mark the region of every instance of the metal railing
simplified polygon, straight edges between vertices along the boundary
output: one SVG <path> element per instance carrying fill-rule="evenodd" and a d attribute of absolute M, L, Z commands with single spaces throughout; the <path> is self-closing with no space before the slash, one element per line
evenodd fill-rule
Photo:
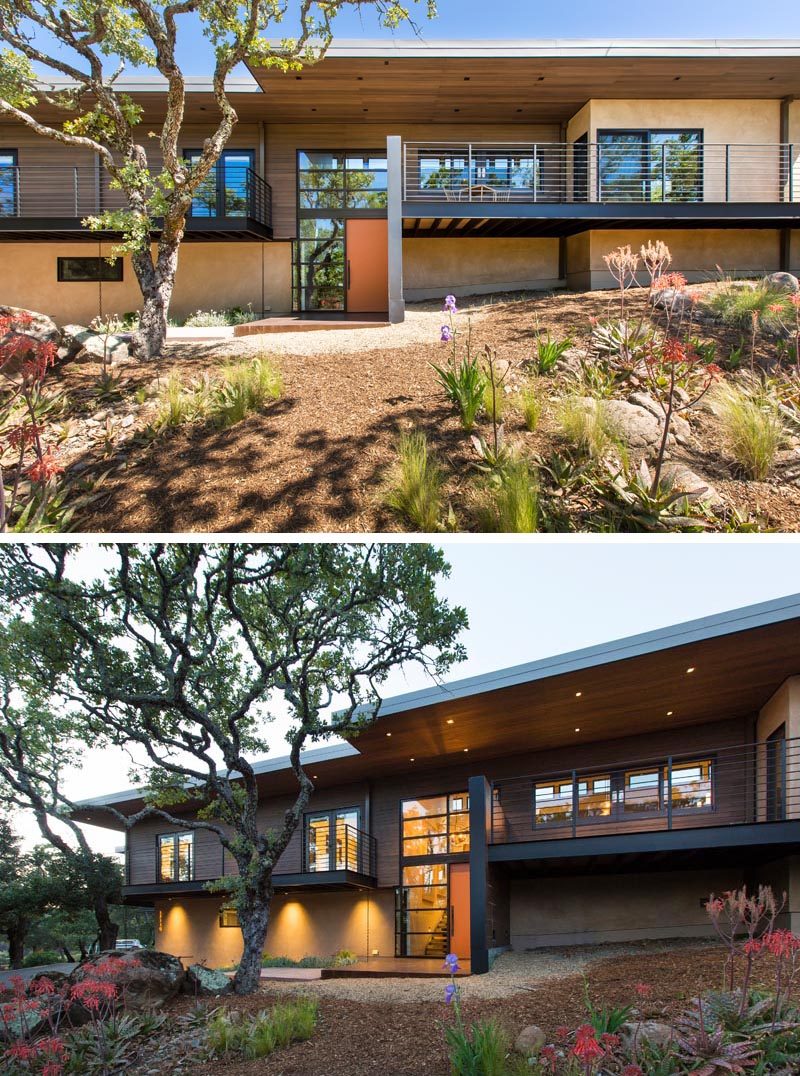
<path fill-rule="evenodd" d="M 800 200 L 800 144 L 716 144 L 673 140 L 654 145 L 609 140 L 601 143 L 542 143 L 404 142 L 403 147 L 403 199 L 407 202 L 526 203 L 774 203 Z"/>
<path fill-rule="evenodd" d="M 312 855 L 307 838 L 303 846 L 303 873 L 324 873 L 334 871 L 347 870 L 375 878 L 377 873 L 377 840 L 367 832 L 346 824 L 337 824 L 334 831 L 330 834 L 326 851 L 315 850 Z"/>
<path fill-rule="evenodd" d="M 800 818 L 800 739 L 780 739 L 736 747 L 705 749 L 498 780 L 492 783 L 491 843 L 500 844 L 637 832 L 770 822 Z"/>
<path fill-rule="evenodd" d="M 124 192 L 112 188 L 107 173 L 90 165 L 72 166 L 0 165 L 0 218 L 33 219 L 82 219 L 105 211 L 125 208 L 127 204 Z M 189 216 L 192 221 L 225 220 L 247 218 L 270 227 L 272 219 L 272 193 L 270 185 L 249 168 L 239 168 L 228 164 L 224 172 L 224 183 L 219 183 L 215 172 L 202 184 L 195 197 Z"/>

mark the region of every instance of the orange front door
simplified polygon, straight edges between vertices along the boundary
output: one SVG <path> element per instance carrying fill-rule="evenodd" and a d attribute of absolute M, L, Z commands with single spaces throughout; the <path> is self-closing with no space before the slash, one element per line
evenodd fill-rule
<path fill-rule="evenodd" d="M 388 227 L 386 219 L 348 219 L 346 225 L 347 290 L 346 308 L 348 312 L 385 312 L 388 308 Z"/>
<path fill-rule="evenodd" d="M 470 889 L 469 864 L 464 863 L 450 865 L 450 951 L 465 960 L 470 958 L 471 949 L 470 938 Z"/>

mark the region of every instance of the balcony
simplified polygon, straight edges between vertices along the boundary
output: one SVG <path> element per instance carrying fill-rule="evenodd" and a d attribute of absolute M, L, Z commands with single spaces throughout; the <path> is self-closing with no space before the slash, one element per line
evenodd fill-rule
<path fill-rule="evenodd" d="M 374 888 L 377 883 L 377 841 L 373 836 L 355 827 L 341 825 L 337 828 L 335 853 L 311 858 L 306 844 L 301 855 L 291 856 L 291 847 L 284 856 L 290 862 L 285 865 L 279 861 L 273 880 L 275 889 L 359 889 Z M 153 860 L 152 879 L 144 881 L 138 871 L 136 878 L 131 875 L 131 859 L 126 855 L 124 897 L 127 903 L 151 904 L 154 898 L 181 894 L 203 896 L 208 894 L 206 883 L 236 872 L 235 863 L 215 840 L 200 847 L 192 846 L 176 863 L 170 880 L 161 880 L 158 853 Z M 301 870 L 286 870 L 285 866 L 294 866 L 296 861 Z"/>
<path fill-rule="evenodd" d="M 775 740 L 732 748 L 706 749 L 672 756 L 629 760 L 578 770 L 563 770 L 495 781 L 491 787 L 490 859 L 510 863 L 526 861 L 550 869 L 562 861 L 693 852 L 705 861 L 733 848 L 773 857 L 800 840 L 800 740 Z"/>
<path fill-rule="evenodd" d="M 0 165 L 0 241 L 24 238 L 38 241 L 59 240 L 96 242 L 99 238 L 114 239 L 116 233 L 90 231 L 81 223 L 86 218 L 108 210 L 123 209 L 127 203 L 122 192 L 112 189 L 107 174 L 96 166 L 36 166 Z M 272 237 L 272 194 L 270 186 L 250 168 L 234 170 L 229 166 L 225 173 L 224 189 L 211 178 L 198 192 L 187 220 L 186 240 L 264 240 Z"/>
<path fill-rule="evenodd" d="M 403 206 L 404 232 L 407 236 L 500 235 L 569 235 L 591 228 L 634 226 L 654 223 L 664 227 L 708 226 L 723 227 L 788 227 L 800 220 L 800 144 L 709 144 L 697 139 L 664 141 L 653 144 L 620 137 L 601 142 L 539 143 L 405 142 L 403 148 Z"/>

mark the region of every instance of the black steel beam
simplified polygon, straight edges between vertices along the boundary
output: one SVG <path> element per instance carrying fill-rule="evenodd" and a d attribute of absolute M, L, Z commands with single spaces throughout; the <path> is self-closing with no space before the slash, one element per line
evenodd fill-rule
<path fill-rule="evenodd" d="M 492 799 L 491 786 L 484 776 L 474 776 L 468 780 L 470 838 L 470 948 L 471 970 L 473 974 L 483 974 L 489 971 L 489 959 L 487 929 L 489 838 L 491 830 Z"/>

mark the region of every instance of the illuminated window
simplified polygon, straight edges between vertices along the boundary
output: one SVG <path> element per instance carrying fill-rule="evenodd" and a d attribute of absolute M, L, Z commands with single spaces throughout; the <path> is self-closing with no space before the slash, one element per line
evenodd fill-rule
<path fill-rule="evenodd" d="M 534 817 L 536 826 L 551 824 L 571 823 L 573 815 L 573 781 L 552 781 L 537 783 L 534 788 Z"/>
<path fill-rule="evenodd" d="M 673 810 L 696 810 L 709 809 L 713 806 L 712 765 L 710 760 L 700 760 L 702 761 L 675 763 L 672 768 L 672 802 Z M 668 768 L 664 768 L 665 782 L 668 778 Z"/>
<path fill-rule="evenodd" d="M 365 844 L 362 848 L 362 834 L 359 827 L 360 814 L 357 808 L 352 808 L 314 814 L 306 816 L 306 869 L 310 872 L 319 872 L 348 869 L 358 871 L 364 858 Z"/>
<path fill-rule="evenodd" d="M 190 832 L 177 834 L 163 834 L 158 837 L 158 857 L 159 881 L 164 883 L 192 881 L 193 875 L 193 856 L 194 834 Z"/>
<path fill-rule="evenodd" d="M 466 792 L 403 801 L 402 806 L 402 845 L 404 858 L 469 852 L 470 843 L 469 832 L 469 799 Z"/>
<path fill-rule="evenodd" d="M 219 926 L 223 928 L 236 928 L 240 926 L 240 923 L 237 911 L 233 908 L 221 908 L 219 915 Z"/>

